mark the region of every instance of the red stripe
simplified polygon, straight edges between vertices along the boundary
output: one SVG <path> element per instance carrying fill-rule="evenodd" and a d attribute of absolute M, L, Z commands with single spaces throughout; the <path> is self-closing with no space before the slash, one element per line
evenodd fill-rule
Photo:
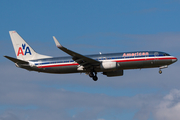
<path fill-rule="evenodd" d="M 77 63 L 73 63 L 71 64 L 65 64 L 53 65 L 40 66 L 37 67 L 39 68 L 43 68 L 54 67 L 67 66 L 80 65 Z"/>
<path fill-rule="evenodd" d="M 160 60 L 169 59 L 173 60 L 171 59 L 178 59 L 174 57 L 170 57 L 172 58 L 157 58 Z"/>

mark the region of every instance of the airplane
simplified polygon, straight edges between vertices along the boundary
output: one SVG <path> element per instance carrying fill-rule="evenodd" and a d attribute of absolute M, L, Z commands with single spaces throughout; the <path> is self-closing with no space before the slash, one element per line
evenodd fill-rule
<path fill-rule="evenodd" d="M 11 39 L 15 52 L 17 58 L 10 57 L 8 56 L 3 56 L 15 63 L 16 66 L 30 71 L 34 71 L 48 73 L 62 74 L 71 73 L 85 73 L 95 81 L 97 81 L 98 80 L 97 73 L 100 72 L 108 77 L 121 76 L 123 76 L 124 70 L 131 69 L 153 68 L 157 67 L 159 68 L 159 72 L 161 75 L 163 68 L 167 68 L 170 64 L 174 63 L 178 60 L 176 57 L 172 56 L 167 53 L 158 51 L 136 51 L 132 52 L 112 53 L 88 55 L 83 55 L 68 49 L 60 44 L 58 40 L 53 36 L 54 41 L 57 47 L 64 52 L 70 55 L 71 56 L 63 57 L 55 57 L 43 55 L 36 53 L 25 41 L 16 31 L 9 31 L 9 32 Z"/>

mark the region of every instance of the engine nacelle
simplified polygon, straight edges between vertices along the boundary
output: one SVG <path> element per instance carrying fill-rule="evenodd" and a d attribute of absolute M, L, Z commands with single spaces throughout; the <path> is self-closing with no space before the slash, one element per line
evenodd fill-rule
<path fill-rule="evenodd" d="M 122 76 L 123 76 L 123 70 L 116 70 L 118 71 L 105 72 L 103 72 L 103 75 L 107 75 L 107 77 Z"/>
<path fill-rule="evenodd" d="M 118 67 L 116 62 L 112 62 L 111 61 L 107 62 L 102 62 L 100 68 L 103 70 L 112 70 L 110 69 L 114 70 L 118 68 L 116 67 Z"/>

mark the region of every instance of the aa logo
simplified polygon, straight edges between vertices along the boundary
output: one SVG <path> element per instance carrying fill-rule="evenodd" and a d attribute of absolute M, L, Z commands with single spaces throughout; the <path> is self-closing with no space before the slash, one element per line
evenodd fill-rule
<path fill-rule="evenodd" d="M 31 56 L 31 52 L 28 46 L 26 48 L 26 44 L 22 44 L 22 47 L 19 47 L 17 55 L 17 56 L 21 55 L 19 54 L 26 55 L 28 52 Z M 23 53 L 23 51 L 24 51 L 24 52 Z"/>

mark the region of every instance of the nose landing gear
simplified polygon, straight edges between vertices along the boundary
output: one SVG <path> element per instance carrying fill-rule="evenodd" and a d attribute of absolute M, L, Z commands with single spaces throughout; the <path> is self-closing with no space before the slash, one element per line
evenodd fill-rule
<path fill-rule="evenodd" d="M 159 70 L 159 74 L 162 74 L 162 70 L 160 68 Z"/>
<path fill-rule="evenodd" d="M 96 71 L 92 71 L 89 73 L 89 77 L 90 77 L 95 81 L 97 81 L 98 80 L 97 73 Z"/>
<path fill-rule="evenodd" d="M 162 70 L 160 70 L 168 67 L 169 66 L 165 65 L 160 67 L 159 68 L 159 74 L 162 74 Z"/>

